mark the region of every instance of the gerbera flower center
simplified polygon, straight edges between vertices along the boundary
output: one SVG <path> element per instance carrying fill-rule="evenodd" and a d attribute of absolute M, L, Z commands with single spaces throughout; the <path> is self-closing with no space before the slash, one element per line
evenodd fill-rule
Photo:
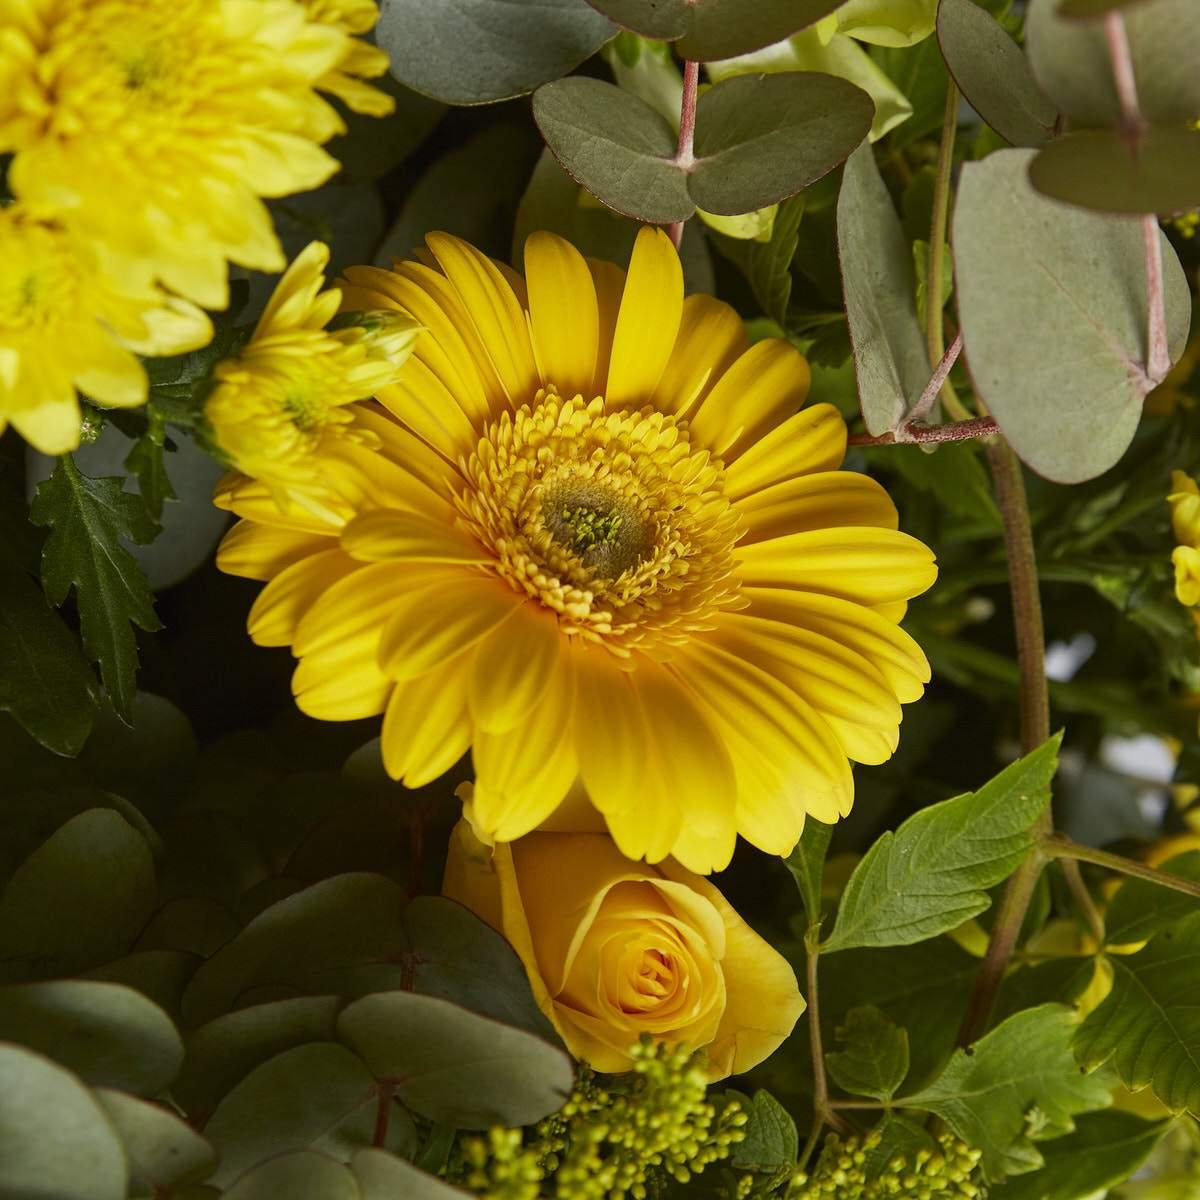
<path fill-rule="evenodd" d="M 533 400 L 488 426 L 463 470 L 464 486 L 458 497 L 459 508 L 477 536 L 495 555 L 494 570 L 512 585 L 555 611 L 565 632 L 604 640 L 620 654 L 647 643 L 677 642 L 737 600 L 738 583 L 732 574 L 732 549 L 741 526 L 722 489 L 723 469 L 706 451 L 692 450 L 685 425 L 670 415 L 652 409 L 609 411 L 603 398 L 565 400 L 549 387 L 539 390 Z"/>

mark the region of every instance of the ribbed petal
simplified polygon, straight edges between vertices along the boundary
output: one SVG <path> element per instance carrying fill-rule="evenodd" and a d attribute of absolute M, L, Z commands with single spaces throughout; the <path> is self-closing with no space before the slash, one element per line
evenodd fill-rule
<path fill-rule="evenodd" d="M 249 635 L 258 645 L 271 646 L 289 645 L 295 637 L 300 622 L 318 600 L 335 584 L 361 569 L 360 565 L 336 547 L 301 559 L 275 576 L 259 594 L 249 613 L 247 624 Z"/>
<path fill-rule="evenodd" d="M 510 617 L 484 638 L 475 654 L 469 682 L 469 703 L 474 721 L 480 729 L 495 733 L 509 730 L 526 716 L 543 695 L 555 673 L 567 668 L 559 666 L 563 640 L 554 612 L 529 600 L 515 607 Z"/>
<path fill-rule="evenodd" d="M 356 512 L 376 508 L 392 508 L 403 509 L 449 525 L 455 519 L 455 510 L 442 494 L 437 494 L 404 465 L 399 465 L 376 450 L 346 439 L 332 441 L 322 452 L 323 465 L 327 465 L 326 480 Z M 359 411 L 355 415 L 355 424 L 365 428 L 367 413 Z"/>
<path fill-rule="evenodd" d="M 294 503 L 281 509 L 269 487 L 262 482 L 231 472 L 219 481 L 214 489 L 213 502 L 216 507 L 230 511 L 239 517 L 264 525 L 292 531 L 336 536 L 343 524 L 352 514 L 352 509 L 337 498 L 333 498 L 339 506 L 344 505 L 345 516 L 337 520 L 319 515 Z"/>
<path fill-rule="evenodd" d="M 596 368 L 589 398 L 605 394 L 609 375 L 613 344 L 625 281 L 625 273 L 613 263 L 603 260 L 588 258 L 587 263 L 597 297 L 598 313 L 598 339 Z"/>
<path fill-rule="evenodd" d="M 868 476 L 853 471 L 830 471 L 801 476 L 771 486 L 740 501 L 737 506 L 744 519 L 746 530 L 742 545 L 800 532 L 848 526 L 898 529 L 898 515 L 894 504 L 883 487 Z"/>
<path fill-rule="evenodd" d="M 469 654 L 442 665 L 442 669 L 396 685 L 389 700 L 381 731 L 382 757 L 388 774 L 411 788 L 422 787 L 449 770 L 467 750 L 471 742 L 472 725 L 467 704 L 467 677 Z"/>
<path fill-rule="evenodd" d="M 745 450 L 725 469 L 726 494 L 735 501 L 769 486 L 799 475 L 833 470 L 840 466 L 845 455 L 847 435 L 844 419 L 831 404 L 816 404 L 787 419 Z"/>
<path fill-rule="evenodd" d="M 378 390 L 375 396 L 388 411 L 452 463 L 473 449 L 477 441 L 477 432 L 446 386 L 419 358 L 412 357 L 406 364 L 397 382 Z"/>
<path fill-rule="evenodd" d="M 379 440 L 380 452 L 389 460 L 424 484 L 428 494 L 443 502 L 460 477 L 456 466 L 452 466 L 423 440 L 375 405 L 366 402 L 354 405 L 354 428 L 366 431 Z M 405 507 L 404 503 L 396 503 L 395 507 Z"/>
<path fill-rule="evenodd" d="M 315 719 L 335 721 L 353 720 L 376 715 L 384 711 L 394 685 L 379 670 L 375 662 L 378 634 L 372 630 L 338 646 L 333 650 L 306 656 L 300 660 L 292 679 L 292 689 L 298 708 Z"/>
<path fill-rule="evenodd" d="M 524 254 L 533 342 L 542 380 L 553 384 L 562 397 L 569 398 L 578 393 L 588 398 L 595 373 L 599 332 L 599 319 L 595 288 L 586 261 L 572 245 L 552 233 L 536 232 L 526 240 Z"/>
<path fill-rule="evenodd" d="M 346 525 L 341 537 L 343 550 L 362 561 L 401 561 L 413 563 L 481 564 L 489 561 L 487 554 L 475 539 L 455 526 L 415 513 L 392 509 L 375 509 L 356 517 Z"/>
<path fill-rule="evenodd" d="M 292 564 L 336 546 L 331 537 L 266 526 L 240 519 L 225 535 L 217 551 L 216 562 L 219 569 L 227 574 L 263 581 L 270 580 Z"/>
<path fill-rule="evenodd" d="M 748 342 L 744 324 L 739 314 L 730 306 L 709 296 L 697 293 L 686 297 L 683 304 L 679 333 L 669 361 L 661 377 L 654 396 L 655 408 L 682 416 L 694 408 L 747 348 Z"/>

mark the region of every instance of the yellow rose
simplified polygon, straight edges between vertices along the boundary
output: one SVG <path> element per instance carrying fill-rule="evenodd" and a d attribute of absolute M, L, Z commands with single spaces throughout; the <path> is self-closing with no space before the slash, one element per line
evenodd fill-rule
<path fill-rule="evenodd" d="M 1177 546 L 1172 553 L 1172 560 L 1175 570 L 1175 595 L 1181 604 L 1188 606 L 1200 604 L 1200 550 L 1187 546 Z"/>
<path fill-rule="evenodd" d="M 1200 545 L 1200 491 L 1195 480 L 1179 470 L 1173 470 L 1172 475 L 1171 491 L 1167 498 L 1171 508 L 1173 530 L 1177 542 L 1182 545 L 1194 547 Z"/>
<path fill-rule="evenodd" d="M 514 842 L 483 846 L 463 820 L 452 834 L 443 891 L 469 908 L 508 938 L 525 965 L 536 1000 L 575 1057 L 606 1073 L 631 1068 L 630 1048 L 644 1035 L 706 1049 L 711 1080 L 748 1070 L 769 1056 L 789 1034 L 806 1006 L 788 962 L 749 928 L 714 885 L 667 859 L 653 866 L 625 859 L 607 834 L 532 833 Z"/>

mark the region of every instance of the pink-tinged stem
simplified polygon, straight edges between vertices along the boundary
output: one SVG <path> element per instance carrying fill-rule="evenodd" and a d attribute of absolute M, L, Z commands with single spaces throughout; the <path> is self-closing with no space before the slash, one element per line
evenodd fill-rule
<path fill-rule="evenodd" d="M 932 409 L 934 402 L 963 348 L 963 339 L 960 331 L 942 357 L 925 389 L 908 414 L 905 423 L 910 426 L 915 423 L 924 421 Z"/>
<path fill-rule="evenodd" d="M 1105 32 L 1126 134 L 1135 141 L 1143 128 L 1132 56 L 1123 15 L 1120 11 L 1111 11 L 1105 16 Z"/>
<path fill-rule="evenodd" d="M 966 440 L 991 436 L 999 432 L 999 427 L 992 417 L 983 417 L 932 426 L 906 425 L 898 435 L 894 431 L 877 436 L 862 434 L 852 436 L 847 440 L 850 446 L 877 446 L 918 443 L 935 443 Z"/>
<path fill-rule="evenodd" d="M 694 136 L 700 63 L 696 61 L 685 60 L 684 67 L 679 134 L 675 163 L 686 170 L 694 164 Z M 668 233 L 677 249 L 681 243 L 684 221 L 677 221 L 668 225 Z"/>

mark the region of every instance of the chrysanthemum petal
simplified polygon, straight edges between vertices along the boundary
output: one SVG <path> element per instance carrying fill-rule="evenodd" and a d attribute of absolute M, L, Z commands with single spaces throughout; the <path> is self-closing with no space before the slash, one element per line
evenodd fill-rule
<path fill-rule="evenodd" d="M 865 604 L 880 604 L 909 599 L 927 590 L 935 582 L 937 571 L 932 552 L 914 537 L 894 530 L 850 527 L 786 535 L 738 548 L 741 576 L 750 585 L 778 587 L 787 586 L 838 596 Z"/>
<path fill-rule="evenodd" d="M 535 232 L 526 241 L 524 253 L 533 341 L 542 379 L 554 385 L 560 395 L 566 397 L 589 393 L 595 373 L 599 328 L 598 305 L 590 271 L 582 255 L 565 240 L 551 233 Z"/>
<path fill-rule="evenodd" d="M 375 509 L 358 515 L 344 527 L 340 542 L 347 553 L 363 561 L 396 561 L 455 564 L 485 563 L 489 560 L 476 540 L 465 532 L 425 515 L 394 509 Z"/>
<path fill-rule="evenodd" d="M 468 654 L 444 664 L 443 670 L 397 684 L 388 703 L 381 731 L 382 758 L 387 772 L 410 788 L 422 787 L 448 770 L 461 758 L 471 744 L 472 726 L 467 704 Z"/>
<path fill-rule="evenodd" d="M 379 662 L 385 673 L 397 680 L 411 679 L 435 668 L 475 644 L 504 621 L 523 600 L 504 583 L 489 576 L 461 570 L 448 570 L 416 585 L 397 591 L 379 645 Z"/>
<path fill-rule="evenodd" d="M 478 728 L 494 734 L 509 730 L 524 718 L 545 692 L 558 668 L 563 639 L 555 614 L 531 601 L 516 606 L 510 617 L 484 638 L 475 654 L 469 681 L 469 699 L 472 716 Z"/>
<path fill-rule="evenodd" d="M 720 378 L 691 418 L 691 433 L 696 443 L 709 448 L 728 463 L 735 462 L 739 454 L 800 409 L 808 393 L 811 377 L 807 361 L 790 343 L 779 339 L 766 339 L 750 347 Z"/>
<path fill-rule="evenodd" d="M 683 276 L 678 254 L 664 231 L 647 225 L 639 231 L 628 270 L 615 330 L 605 394 L 610 408 L 639 407 L 647 403 L 657 387 L 671 355 L 679 328 L 683 304 Z"/>
<path fill-rule="evenodd" d="M 799 475 L 835 470 L 844 459 L 847 437 L 845 422 L 835 407 L 825 403 L 814 405 L 787 419 L 746 450 L 726 468 L 725 489 L 730 499 L 737 500 L 776 483 Z"/>
<path fill-rule="evenodd" d="M 358 569 L 360 565 L 337 548 L 321 551 L 296 561 L 273 578 L 257 597 L 248 617 L 248 632 L 257 645 L 280 646 L 290 644 L 295 636 L 298 624 L 311 608 L 333 585 Z"/>
<path fill-rule="evenodd" d="M 224 573 L 257 580 L 270 580 L 292 564 L 336 546 L 331 537 L 263 525 L 247 520 L 239 520 L 225 535 L 217 551 L 216 565 Z"/>
<path fill-rule="evenodd" d="M 659 410 L 684 416 L 694 408 L 747 348 L 748 340 L 742 319 L 732 307 L 710 296 L 699 293 L 685 297 L 679 331 L 670 359 L 663 372 L 655 392 L 654 403 Z"/>
<path fill-rule="evenodd" d="M 269 332 L 293 328 L 300 324 L 311 309 L 324 284 L 324 273 L 328 266 L 330 252 L 328 246 L 319 241 L 312 241 L 292 261 L 274 289 L 255 327 L 254 336 L 260 337 Z"/>
<path fill-rule="evenodd" d="M 860 473 L 848 471 L 830 471 L 800 476 L 768 487 L 740 501 L 737 506 L 745 521 L 746 533 L 740 544 L 744 545 L 794 533 L 844 526 L 898 528 L 898 515 L 894 504 L 883 487 L 875 480 Z"/>
<path fill-rule="evenodd" d="M 394 684 L 378 670 L 375 662 L 376 632 L 368 631 L 348 642 L 338 645 L 335 650 L 305 656 L 300 661 L 292 677 L 293 695 L 300 710 L 316 719 L 334 721 L 356 720 L 384 712 Z"/>
<path fill-rule="evenodd" d="M 80 440 L 81 414 L 74 390 L 68 387 L 64 389 L 58 398 L 9 411 L 7 415 L 12 425 L 27 442 L 43 454 L 55 456 L 72 451 L 78 447 Z"/>

